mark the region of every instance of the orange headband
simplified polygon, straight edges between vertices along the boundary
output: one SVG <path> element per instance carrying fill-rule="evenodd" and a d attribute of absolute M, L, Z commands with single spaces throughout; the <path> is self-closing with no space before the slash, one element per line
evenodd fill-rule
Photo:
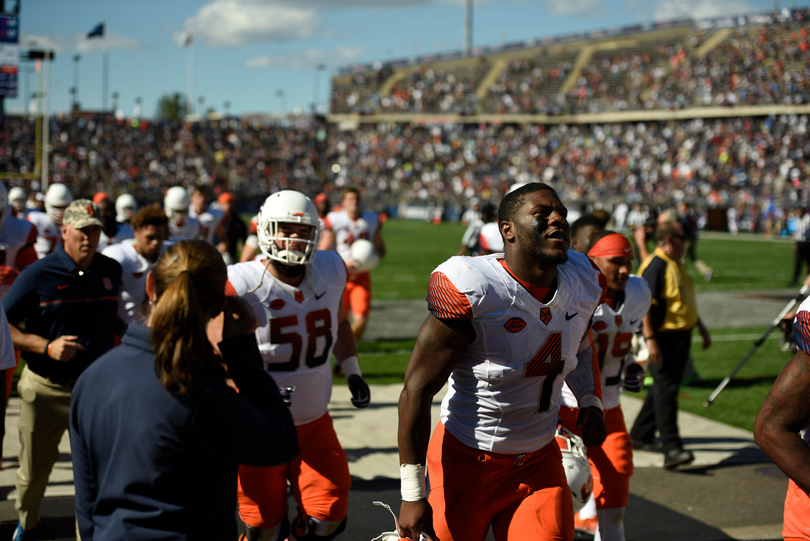
<path fill-rule="evenodd" d="M 616 233 L 601 238 L 597 242 L 589 251 L 587 255 L 591 257 L 611 257 L 633 255 L 633 250 L 631 245 L 627 238 L 620 234 Z"/>

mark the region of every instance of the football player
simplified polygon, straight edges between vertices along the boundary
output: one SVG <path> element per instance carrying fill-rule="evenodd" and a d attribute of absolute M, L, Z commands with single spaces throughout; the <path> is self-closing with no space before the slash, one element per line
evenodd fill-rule
<path fill-rule="evenodd" d="M 329 212 L 325 219 L 324 238 L 318 247 L 323 251 L 335 248 L 343 259 L 349 272 L 349 276 L 344 299 L 344 310 L 352 315 L 351 325 L 356 341 L 360 341 L 366 327 L 371 308 L 371 285 L 369 272 L 356 269 L 351 257 L 351 244 L 358 239 L 364 239 L 372 241 L 380 257 L 384 258 L 386 249 L 381 232 L 382 223 L 378 214 L 373 212 L 360 212 L 361 197 L 358 188 L 351 187 L 344 190 L 340 211 Z"/>
<path fill-rule="evenodd" d="M 810 459 L 810 401 L 807 396 L 810 385 L 810 298 L 803 301 L 797 312 L 794 324 L 797 351 L 778 377 L 768 394 L 755 420 L 754 435 L 757 444 L 790 479 L 784 505 L 783 536 L 786 541 L 806 540 L 810 539 L 807 525 L 810 514 L 810 470 L 806 467 Z"/>
<path fill-rule="evenodd" d="M 26 202 L 28 197 L 24 189 L 17 186 L 8 190 L 8 203 L 12 206 L 11 213 L 13 217 L 24 219 L 28 211 L 26 207 Z"/>
<path fill-rule="evenodd" d="M 54 251 L 62 244 L 62 236 L 61 229 L 63 216 L 66 208 L 73 200 L 73 196 L 69 189 L 62 183 L 55 183 L 50 185 L 44 198 L 45 212 L 30 212 L 25 218 L 36 227 L 38 235 L 35 245 L 35 249 L 40 260 Z"/>
<path fill-rule="evenodd" d="M 200 185 L 196 185 L 193 190 L 191 196 L 191 206 L 189 209 L 189 216 L 196 219 L 199 223 L 200 233 L 200 237 L 214 245 L 214 236 L 217 228 L 223 217 L 223 213 L 221 210 L 212 208 L 207 204 L 207 188 Z"/>
<path fill-rule="evenodd" d="M 580 410 L 577 424 L 586 445 L 599 445 L 605 438 L 599 376 L 589 327 L 592 315 L 605 296 L 604 277 L 584 255 L 568 251 L 570 243 L 565 208 L 550 185 L 530 183 L 506 195 L 499 208 L 499 223 L 505 254 L 452 258 L 433 271 L 428 286 L 429 315 L 421 327 L 406 371 L 404 388 L 400 397 L 398 435 L 403 501 L 400 511 L 400 536 L 415 539 L 432 523 L 439 540 L 485 539 L 490 526 L 498 540 L 523 536 L 539 539 L 574 539 L 573 504 L 555 435 L 564 379 L 575 393 Z M 430 409 L 432 398 L 448 382 L 450 387 L 442 402 L 441 419 L 430 437 Z M 427 498 L 424 478 L 426 461 L 432 490 Z"/>
<path fill-rule="evenodd" d="M 636 363 L 631 351 L 633 336 L 640 326 L 651 305 L 651 293 L 648 283 L 643 278 L 630 274 L 634 257 L 632 246 L 626 237 L 612 231 L 599 231 L 591 237 L 587 254 L 606 278 L 607 292 L 605 303 L 599 306 L 594 314 L 592 328 L 601 375 L 602 397 L 608 437 L 601 446 L 588 448 L 588 454 L 593 472 L 594 488 L 598 525 L 598 536 L 603 541 L 624 541 L 623 517 L 629 498 L 630 480 L 633 470 L 631 439 L 626 428 L 620 402 L 621 388 L 634 392 L 640 391 L 644 381 L 644 369 Z M 567 384 L 563 388 L 563 405 L 560 409 L 560 418 L 564 427 L 575 434 L 579 434 L 576 423 L 579 411 L 576 397 Z"/>
<path fill-rule="evenodd" d="M 134 238 L 134 233 L 132 227 L 126 223 L 119 223 L 116 219 L 116 211 L 111 200 L 106 195 L 98 201 L 96 201 L 103 226 L 97 250 L 102 251 L 107 247 L 121 242 L 125 240 Z"/>
<path fill-rule="evenodd" d="M 122 268 L 122 275 L 118 314 L 122 321 L 128 325 L 133 321 L 143 323 L 148 312 L 143 306 L 146 299 L 145 285 L 147 276 L 154 266 L 164 247 L 165 234 L 168 218 L 158 205 L 154 204 L 143 208 L 136 214 L 131 223 L 134 230 L 134 239 L 110 245 L 103 250 L 103 255 L 118 261 Z"/>
<path fill-rule="evenodd" d="M 181 186 L 174 186 L 167 190 L 164 200 L 164 210 L 169 220 L 169 240 L 175 242 L 186 239 L 194 240 L 200 238 L 200 230 L 199 223 L 196 219 L 189 216 L 190 202 L 190 198 L 186 189 Z"/>
<path fill-rule="evenodd" d="M 311 200 L 299 192 L 286 190 L 269 196 L 261 208 L 257 225 L 258 241 L 263 257 L 228 267 L 227 295 L 244 297 L 253 307 L 260 322 L 256 335 L 266 368 L 281 387 L 295 388 L 291 401 L 291 411 L 297 428 L 301 451 L 299 456 L 288 465 L 271 468 L 239 467 L 240 516 L 247 526 L 246 540 L 283 540 L 289 527 L 294 540 L 331 540 L 345 529 L 350 481 L 347 457 L 336 436 L 327 407 L 331 396 L 332 376 L 329 360 L 333 353 L 346 375 L 355 407 L 367 407 L 370 400 L 369 389 L 362 377 L 357 357 L 357 346 L 342 303 L 347 277 L 346 267 L 337 252 L 317 250 L 319 231 L 317 211 Z M 287 517 L 287 480 L 298 505 L 298 513 L 290 524 Z"/>
<path fill-rule="evenodd" d="M 132 195 L 125 193 L 118 196 L 115 203 L 116 215 L 116 221 L 120 224 L 130 224 L 131 221 L 138 209 L 138 205 L 136 200 Z"/>

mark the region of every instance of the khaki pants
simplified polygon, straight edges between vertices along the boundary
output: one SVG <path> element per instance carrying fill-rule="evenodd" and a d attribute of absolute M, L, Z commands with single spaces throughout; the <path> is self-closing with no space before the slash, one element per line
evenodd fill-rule
<path fill-rule="evenodd" d="M 50 473 L 59 456 L 58 445 L 64 433 L 68 428 L 71 394 L 72 388 L 56 384 L 45 378 L 34 373 L 27 366 L 23 369 L 18 385 L 20 400 L 19 434 L 21 446 L 16 486 L 17 492 L 16 509 L 23 528 L 30 529 L 37 526 L 40 505 L 43 498 Z"/>

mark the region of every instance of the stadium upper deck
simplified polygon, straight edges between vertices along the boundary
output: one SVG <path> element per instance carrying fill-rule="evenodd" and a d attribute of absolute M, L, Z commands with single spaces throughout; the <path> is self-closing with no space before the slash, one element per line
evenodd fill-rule
<path fill-rule="evenodd" d="M 805 9 L 706 21 L 676 21 L 505 46 L 500 48 L 476 50 L 470 58 L 457 53 L 372 65 L 348 67 L 332 81 L 331 120 L 406 121 L 425 116 L 442 117 L 459 121 L 580 122 L 734 116 L 783 112 L 810 104 L 810 11 Z"/>

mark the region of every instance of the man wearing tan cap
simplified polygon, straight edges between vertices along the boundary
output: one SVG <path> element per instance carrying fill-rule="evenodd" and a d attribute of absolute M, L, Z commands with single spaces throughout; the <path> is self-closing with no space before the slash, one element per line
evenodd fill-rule
<path fill-rule="evenodd" d="M 15 506 L 18 512 L 19 522 L 15 539 L 31 539 L 38 520 L 39 509 L 51 470 L 58 457 L 58 444 L 68 424 L 72 388 L 81 373 L 98 357 L 113 347 L 121 278 L 121 265 L 96 251 L 102 227 L 98 207 L 89 199 L 80 199 L 72 202 L 65 210 L 61 228 L 62 244 L 52 253 L 30 265 L 21 273 L 4 299 L 14 347 L 21 351 L 26 364 L 18 384 L 18 391 L 21 399 L 19 425 L 21 447 L 16 485 L 18 496 Z M 24 322 L 24 331 L 17 327 Z"/>

